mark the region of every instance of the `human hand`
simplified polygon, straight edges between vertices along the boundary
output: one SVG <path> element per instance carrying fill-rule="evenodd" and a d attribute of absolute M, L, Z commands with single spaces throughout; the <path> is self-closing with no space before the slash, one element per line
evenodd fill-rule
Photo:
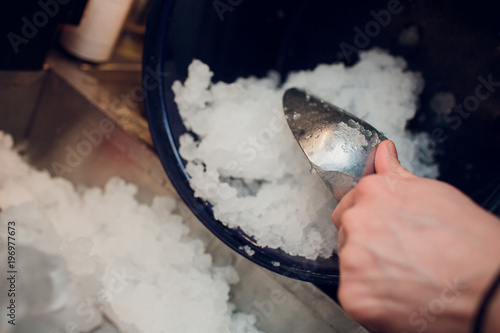
<path fill-rule="evenodd" d="M 492 282 L 500 267 L 500 220 L 481 208 L 457 189 L 440 181 L 420 178 L 412 174 L 400 165 L 394 145 L 391 141 L 384 141 L 378 146 L 375 164 L 376 174 L 364 177 L 341 201 L 334 212 L 332 218 L 339 231 L 340 282 L 338 295 L 340 303 L 351 318 L 374 330 L 389 332 L 470 332 L 476 312 L 486 290 Z"/>

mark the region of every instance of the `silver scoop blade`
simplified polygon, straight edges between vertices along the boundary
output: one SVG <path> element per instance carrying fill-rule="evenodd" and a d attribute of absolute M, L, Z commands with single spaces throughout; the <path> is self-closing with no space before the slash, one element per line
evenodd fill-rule
<path fill-rule="evenodd" d="M 383 134 L 369 124 L 353 115 L 337 107 L 296 88 L 291 88 L 285 92 L 283 100 L 284 113 L 292 133 L 312 165 L 312 171 L 317 173 L 330 190 L 337 201 L 341 200 L 360 180 L 364 176 L 375 172 L 374 164 L 376 148 L 380 142 L 387 139 Z"/>

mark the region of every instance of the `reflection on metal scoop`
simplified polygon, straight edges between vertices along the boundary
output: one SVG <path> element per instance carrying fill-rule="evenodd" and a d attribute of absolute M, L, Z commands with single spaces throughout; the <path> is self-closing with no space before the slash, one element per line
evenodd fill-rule
<path fill-rule="evenodd" d="M 360 181 L 361 177 L 375 172 L 374 164 L 376 148 L 380 142 L 387 139 L 384 135 L 369 124 L 353 115 L 337 107 L 295 88 L 286 91 L 283 100 L 284 112 L 289 126 L 293 134 L 312 165 L 312 171 L 317 173 L 328 187 L 337 201 L 338 201 Z"/>

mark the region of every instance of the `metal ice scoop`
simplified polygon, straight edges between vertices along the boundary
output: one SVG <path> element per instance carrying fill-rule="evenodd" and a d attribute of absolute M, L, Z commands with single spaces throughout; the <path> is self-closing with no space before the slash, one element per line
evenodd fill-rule
<path fill-rule="evenodd" d="M 284 113 L 291 131 L 313 167 L 312 171 L 318 174 L 338 201 L 360 181 L 361 177 L 375 172 L 374 163 L 376 148 L 380 142 L 387 139 L 384 135 L 369 124 L 353 115 L 335 106 L 295 88 L 286 91 L 283 100 Z"/>

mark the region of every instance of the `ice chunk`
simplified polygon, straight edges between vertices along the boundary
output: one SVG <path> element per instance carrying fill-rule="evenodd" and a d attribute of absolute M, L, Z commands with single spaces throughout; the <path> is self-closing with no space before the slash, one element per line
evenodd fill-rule
<path fill-rule="evenodd" d="M 256 240 L 257 244 L 263 247 L 280 248 L 289 253 L 312 259 L 331 256 L 336 247 L 336 230 L 331 221 L 331 214 L 335 206 L 335 201 L 318 176 L 309 172 L 310 165 L 289 130 L 282 109 L 282 98 L 285 90 L 291 87 L 307 90 L 322 99 L 349 111 L 381 131 L 397 145 L 402 164 L 420 176 L 437 177 L 437 165 L 432 163 L 432 142 L 426 133 L 414 134 L 406 131 L 407 121 L 414 117 L 423 83 L 421 76 L 407 70 L 405 61 L 377 49 L 361 53 L 359 64 L 347 68 L 343 64 L 319 65 L 315 70 L 290 73 L 287 81 L 280 87 L 273 78 L 241 78 L 232 83 L 211 83 L 212 74 L 207 66 L 196 59 L 188 68 L 189 76 L 185 83 L 175 82 L 173 88 L 180 115 L 188 129 L 197 134 L 199 141 L 187 133 L 180 138 L 180 153 L 188 162 L 186 168 L 191 177 L 190 184 L 197 196 L 212 203 L 215 217 L 230 228 L 238 227 Z M 378 142 L 380 138 L 363 131 L 354 124 L 343 124 L 338 135 L 347 136 L 343 149 L 350 150 Z"/>
<path fill-rule="evenodd" d="M 206 253 L 202 241 L 189 235 L 189 230 L 180 216 L 173 214 L 176 204 L 172 198 L 155 198 L 151 206 L 140 204 L 134 198 L 138 188 L 117 178 L 110 180 L 104 189 L 92 188 L 77 192 L 68 180 L 52 178 L 46 173 L 30 168 L 12 149 L 12 138 L 0 132 L 0 208 L 0 250 L 5 248 L 4 244 L 7 221 L 15 221 L 19 235 L 16 239 L 19 252 L 19 305 L 17 318 L 22 328 L 29 330 L 34 327 L 51 331 L 76 331 L 89 332 L 107 325 L 115 333 L 110 321 L 122 332 L 259 332 L 254 326 L 256 322 L 255 316 L 237 312 L 229 300 L 230 284 L 238 283 L 238 275 L 232 266 L 213 267 L 211 254 Z M 6 299 L 5 278 L 0 283 L 0 314 L 6 319 Z M 0 332 L 10 332 L 15 327 L 0 319 Z M 204 68 L 199 72 L 208 75 Z M 201 84 L 193 81 L 193 86 Z"/>

